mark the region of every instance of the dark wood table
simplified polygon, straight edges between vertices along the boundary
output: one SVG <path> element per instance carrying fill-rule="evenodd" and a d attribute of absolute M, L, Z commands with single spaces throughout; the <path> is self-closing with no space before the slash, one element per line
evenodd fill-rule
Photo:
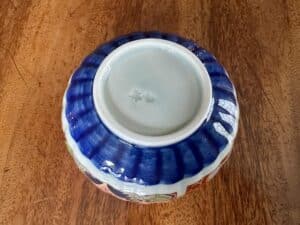
<path fill-rule="evenodd" d="M 198 0 L 149 0 L 145 1 L 113 0 L 86 1 L 80 0 L 30 0 L 1 0 L 0 9 L 0 225 L 79 224 L 129 224 L 170 224 L 174 225 L 213 224 L 261 225 L 266 224 L 300 224 L 300 115 L 299 111 L 300 93 L 300 0 L 253 0 L 249 1 L 211 0 L 202 1 Z M 101 43 L 121 34 L 147 30 L 156 30 L 175 33 L 193 39 L 216 55 L 229 72 L 236 86 L 241 110 L 239 133 L 230 159 L 213 180 L 187 196 L 167 204 L 141 205 L 120 201 L 97 190 L 78 170 L 66 149 L 60 121 L 62 96 L 70 75 L 81 59 Z"/>

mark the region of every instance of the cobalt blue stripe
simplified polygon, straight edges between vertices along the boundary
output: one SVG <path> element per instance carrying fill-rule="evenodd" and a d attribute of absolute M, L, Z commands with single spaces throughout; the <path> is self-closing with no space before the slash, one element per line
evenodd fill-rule
<path fill-rule="evenodd" d="M 132 35 L 129 35 L 128 39 L 132 41 L 141 39 L 145 38 L 144 33 L 140 32 L 134 32 L 136 33 L 132 33 Z"/>
<path fill-rule="evenodd" d="M 216 61 L 216 59 L 209 53 L 205 50 L 201 48 L 197 47 L 199 48 L 196 48 L 193 52 L 202 62 L 207 64 L 210 63 L 215 63 Z"/>
<path fill-rule="evenodd" d="M 161 160 L 162 160 L 160 176 L 161 176 L 161 182 L 165 183 L 166 184 L 170 184 L 175 182 L 181 179 L 181 177 L 179 173 L 177 172 L 179 169 L 177 164 L 176 163 L 176 158 L 175 154 L 173 150 L 168 148 L 164 148 L 160 150 L 161 154 Z"/>
<path fill-rule="evenodd" d="M 72 104 L 67 104 L 66 109 L 66 113 L 67 117 L 69 115 L 76 116 L 80 117 L 84 115 L 85 114 L 81 114 L 84 110 L 84 112 L 89 109 L 94 109 L 93 101 L 91 96 L 90 96 L 85 99 L 82 99 L 74 101 Z"/>
<path fill-rule="evenodd" d="M 124 143 L 120 142 L 118 142 L 117 150 L 119 151 L 117 153 L 112 160 L 114 162 L 115 162 L 114 168 L 113 168 L 112 172 L 117 176 L 122 176 L 123 172 L 121 167 L 120 166 L 121 163 L 120 162 L 123 157 L 124 154 L 126 150 L 125 147 Z"/>
<path fill-rule="evenodd" d="M 72 80 L 83 79 L 91 79 L 93 80 L 97 70 L 97 68 L 93 67 L 82 66 L 78 68 L 74 73 L 71 80 L 74 81 Z"/>
<path fill-rule="evenodd" d="M 199 146 L 194 142 L 190 140 L 186 142 L 188 143 L 187 144 L 191 150 L 195 158 L 198 163 L 199 167 L 198 170 L 201 170 L 203 166 L 203 159 L 201 155 L 199 153 L 198 148 Z"/>
<path fill-rule="evenodd" d="M 67 120 L 72 121 L 71 123 L 75 123 L 78 122 L 78 119 L 89 113 L 93 110 L 95 109 L 93 108 L 87 108 L 83 109 L 82 111 L 80 111 L 75 114 L 72 113 L 74 112 L 68 113 L 66 115 Z"/>
<path fill-rule="evenodd" d="M 232 84 L 229 80 L 227 76 L 224 76 L 220 77 L 211 77 L 211 82 L 212 80 L 213 86 L 214 88 L 218 88 L 224 90 L 224 91 L 232 93 L 233 88 Z"/>
<path fill-rule="evenodd" d="M 174 146 L 174 150 L 176 161 L 177 167 L 177 171 L 174 172 L 178 173 L 178 175 L 180 178 L 181 179 L 183 178 L 185 174 L 184 175 L 185 170 L 184 165 L 183 158 L 181 154 L 180 148 L 176 145 Z"/>
<path fill-rule="evenodd" d="M 182 160 L 182 165 L 184 173 L 182 174 L 185 176 L 190 176 L 196 174 L 202 167 L 202 162 L 197 161 L 193 152 L 189 145 L 186 144 L 188 143 L 181 143 L 178 148 L 180 153 L 180 156 Z M 186 166 L 187 165 L 189 166 Z"/>
<path fill-rule="evenodd" d="M 109 44 L 105 44 L 103 45 L 102 45 L 95 50 L 95 53 L 105 55 L 107 55 L 116 48 L 116 46 Z"/>
<path fill-rule="evenodd" d="M 211 63 L 204 63 L 205 66 L 209 74 L 218 73 L 223 75 L 226 76 L 226 74 L 225 70 L 219 63 L 215 62 Z"/>
<path fill-rule="evenodd" d="M 181 45 L 182 45 L 188 49 L 193 52 L 194 51 L 199 47 L 194 43 L 195 42 L 188 40 L 186 40 L 182 42 Z"/>
<path fill-rule="evenodd" d="M 98 126 L 100 125 L 99 122 L 98 118 L 95 112 L 93 111 L 89 113 L 80 118 L 79 117 L 77 121 L 68 121 L 69 123 L 70 132 L 74 139 L 77 141 L 81 138 L 85 136 L 84 134 L 86 133 L 88 134 L 94 129 Z"/>
<path fill-rule="evenodd" d="M 121 177 L 120 178 L 125 181 L 130 182 L 134 182 L 134 180 L 136 177 L 137 167 L 138 167 L 141 155 L 142 150 L 137 149 L 132 146 L 124 144 L 124 148 L 123 156 L 119 161 L 119 166 L 120 168 L 124 168 L 124 171 Z"/>
<path fill-rule="evenodd" d="M 109 138 L 110 135 L 107 133 L 103 133 L 103 132 L 100 127 L 97 127 L 89 136 L 83 139 L 83 138 L 80 139 L 78 143 L 81 148 L 85 150 L 84 153 L 85 155 L 91 159 L 92 159 L 94 154 L 98 153 L 103 147 Z"/>
<path fill-rule="evenodd" d="M 217 104 L 216 103 L 214 107 L 216 112 L 221 113 L 227 114 L 233 116 L 236 120 L 235 115 L 232 114 L 227 110 Z"/>
<path fill-rule="evenodd" d="M 219 151 L 214 142 L 205 132 L 205 127 L 204 127 L 200 129 L 190 138 L 199 146 L 199 151 L 200 151 L 203 158 L 203 167 L 207 166 L 208 165 L 214 161 L 217 157 L 219 153 Z"/>
<path fill-rule="evenodd" d="M 164 39 L 177 43 L 179 42 L 179 37 L 175 35 L 167 34 L 163 34 L 162 37 Z"/>
<path fill-rule="evenodd" d="M 140 184 L 147 185 L 154 183 L 158 183 L 159 181 L 159 177 L 157 176 L 159 173 L 157 166 L 158 162 L 156 161 L 158 160 L 157 155 L 157 153 L 158 152 L 147 149 L 145 149 L 142 151 L 142 155 L 137 172 L 137 175 L 140 179 Z"/>
<path fill-rule="evenodd" d="M 223 99 L 231 102 L 235 104 L 236 106 L 236 99 L 233 93 L 228 91 L 225 91 L 225 90 L 213 87 L 213 95 L 216 100 L 215 103 L 220 99 Z"/>
<path fill-rule="evenodd" d="M 98 169 L 99 168 L 106 167 L 107 170 L 107 166 L 103 166 L 103 161 L 107 160 L 106 159 L 105 155 L 106 147 L 107 142 L 109 141 L 111 137 L 110 134 L 104 134 L 102 138 L 97 144 L 93 150 L 92 148 L 91 154 L 88 156 Z"/>
<path fill-rule="evenodd" d="M 118 159 L 120 152 L 120 148 L 116 147 L 115 144 L 116 142 L 115 137 L 114 137 L 110 135 L 106 135 L 110 138 L 105 139 L 101 144 L 101 151 L 100 151 L 96 154 L 98 155 L 94 154 L 93 157 L 97 157 L 102 159 L 101 167 L 106 167 L 110 169 L 112 171 L 114 171 L 117 164 Z"/>
<path fill-rule="evenodd" d="M 97 54 L 98 53 L 94 53 L 90 54 L 87 58 L 86 57 L 82 63 L 83 66 L 95 67 L 98 68 L 99 64 L 105 59 L 105 55 Z"/>
<path fill-rule="evenodd" d="M 82 83 L 89 82 L 93 82 L 93 78 L 78 78 L 76 79 L 71 81 L 72 85 L 81 84 Z"/>
<path fill-rule="evenodd" d="M 223 136 L 215 130 L 214 125 L 217 122 L 209 122 L 207 126 L 206 126 L 204 131 L 206 135 L 211 142 L 212 143 L 219 149 L 223 149 L 228 143 L 228 140 Z"/>
<path fill-rule="evenodd" d="M 233 129 L 232 125 L 227 122 L 223 120 L 219 113 L 217 112 L 218 113 L 213 113 L 212 115 L 212 119 L 217 122 L 220 122 L 226 130 L 228 133 L 232 133 L 234 128 Z"/>

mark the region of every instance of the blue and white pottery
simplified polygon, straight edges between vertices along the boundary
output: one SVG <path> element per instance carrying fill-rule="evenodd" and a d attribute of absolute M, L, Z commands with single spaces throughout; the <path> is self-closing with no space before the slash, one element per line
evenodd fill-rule
<path fill-rule="evenodd" d="M 239 109 L 235 89 L 226 72 L 214 56 L 191 40 L 185 39 L 176 35 L 158 32 L 138 32 L 119 37 L 102 45 L 84 59 L 71 77 L 63 99 L 62 122 L 68 148 L 78 166 L 91 180 L 99 188 L 121 199 L 145 203 L 150 202 L 160 202 L 182 196 L 188 191 L 196 187 L 201 183 L 212 178 L 229 155 L 231 151 L 238 127 Z"/>

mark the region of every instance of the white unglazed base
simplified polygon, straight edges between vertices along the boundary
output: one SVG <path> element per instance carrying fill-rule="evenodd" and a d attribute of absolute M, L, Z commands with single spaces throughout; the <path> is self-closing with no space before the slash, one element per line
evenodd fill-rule
<path fill-rule="evenodd" d="M 191 135 L 203 122 L 207 117 L 212 99 L 212 91 L 211 82 L 208 73 L 203 64 L 194 54 L 184 47 L 176 43 L 160 39 L 144 39 L 126 43 L 113 51 L 105 58 L 98 69 L 94 80 L 93 89 L 93 96 L 96 110 L 104 124 L 116 135 L 130 143 L 142 146 L 153 147 L 160 147 L 172 144 L 180 141 Z"/>

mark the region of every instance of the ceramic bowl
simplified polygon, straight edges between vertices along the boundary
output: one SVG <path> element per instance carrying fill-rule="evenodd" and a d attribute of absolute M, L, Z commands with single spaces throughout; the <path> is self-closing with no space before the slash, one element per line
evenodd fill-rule
<path fill-rule="evenodd" d="M 63 100 L 62 123 L 68 149 L 78 166 L 83 172 L 97 187 L 121 199 L 144 203 L 167 201 L 183 195 L 213 177 L 230 154 L 237 131 L 238 125 L 239 109 L 235 89 L 226 71 L 213 55 L 190 40 L 171 34 L 156 32 L 138 32 L 122 36 L 103 44 L 83 60 L 70 79 Z"/>

